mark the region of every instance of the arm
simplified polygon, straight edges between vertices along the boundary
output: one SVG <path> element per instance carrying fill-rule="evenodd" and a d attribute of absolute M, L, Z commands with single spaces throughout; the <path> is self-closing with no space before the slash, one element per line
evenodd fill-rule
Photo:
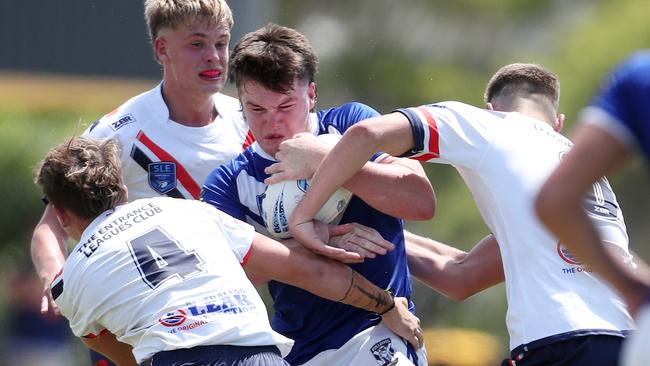
<path fill-rule="evenodd" d="M 382 319 L 391 330 L 400 336 L 405 338 L 417 348 L 421 347 L 421 330 L 418 319 L 408 311 L 408 303 L 401 298 L 393 299 L 391 294 L 373 284 L 344 264 L 333 261 L 316 255 L 297 244 L 288 247 L 271 239 L 259 234 L 255 234 L 251 249 L 246 266 L 255 272 L 285 283 L 302 288 L 318 296 L 350 305 L 383 315 Z"/>
<path fill-rule="evenodd" d="M 136 366 L 138 365 L 132 353 L 132 346 L 121 342 L 116 339 L 115 335 L 106 331 L 97 337 L 89 338 L 82 337 L 81 339 L 86 346 L 104 355 L 119 366 Z"/>
<path fill-rule="evenodd" d="M 31 255 L 34 266 L 43 286 L 43 296 L 41 304 L 41 312 L 45 314 L 48 310 L 48 306 L 57 311 L 57 306 L 52 300 L 50 290 L 50 284 L 54 277 L 63 267 L 67 253 L 66 240 L 66 234 L 60 226 L 52 206 L 48 204 L 39 222 L 34 229 L 31 245 Z"/>
<path fill-rule="evenodd" d="M 504 274 L 498 244 L 493 235 L 489 235 L 483 239 L 468 253 L 428 238 L 422 237 L 405 231 L 406 250 L 409 268 L 413 276 L 435 290 L 454 300 L 463 300 L 481 291 L 504 281 Z"/>
<path fill-rule="evenodd" d="M 321 241 L 315 233 L 312 220 L 314 216 L 334 191 L 354 175 L 376 151 L 381 150 L 392 155 L 399 155 L 412 148 L 414 144 L 414 140 L 408 119 L 400 113 L 394 113 L 360 122 L 346 131 L 343 137 L 322 162 L 315 173 L 310 188 L 290 218 L 290 226 L 293 236 L 304 245 L 320 254 L 334 258 L 345 260 L 346 255 L 334 250 Z"/>
<path fill-rule="evenodd" d="M 435 208 L 435 195 L 422 166 L 418 162 L 407 159 L 394 158 L 389 156 L 383 159 L 380 163 L 366 162 L 357 173 L 342 186 L 351 191 L 372 207 L 389 215 L 408 220 L 426 220 L 433 217 Z M 266 173 L 273 174 L 264 182 L 271 184 L 290 179 L 308 179 L 312 177 L 318 165 L 330 151 L 331 147 L 310 133 L 297 134 L 293 139 L 282 142 L 276 157 L 279 161 L 266 169 Z"/>
<path fill-rule="evenodd" d="M 622 293 L 632 312 L 641 304 L 646 293 L 644 283 L 633 271 L 602 245 L 599 235 L 583 208 L 582 201 L 585 193 L 595 181 L 622 163 L 628 155 L 627 148 L 601 128 L 591 125 L 581 125 L 576 132 L 574 146 L 542 188 L 535 202 L 535 208 L 541 220 L 569 249 L 572 253 L 596 270 Z"/>

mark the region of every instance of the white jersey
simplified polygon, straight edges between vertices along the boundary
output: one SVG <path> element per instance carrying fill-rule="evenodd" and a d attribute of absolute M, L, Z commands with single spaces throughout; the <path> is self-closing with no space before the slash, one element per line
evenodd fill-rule
<path fill-rule="evenodd" d="M 624 303 L 611 288 L 599 279 L 548 232 L 535 215 L 533 204 L 539 189 L 571 146 L 570 140 L 555 132 L 547 123 L 515 113 L 504 113 L 485 110 L 457 102 L 446 102 L 437 104 L 400 110 L 409 120 L 412 126 L 416 145 L 411 157 L 420 160 L 453 165 L 467 184 L 487 225 L 493 232 L 499 244 L 504 267 L 508 305 L 507 321 L 511 350 L 521 345 L 541 345 L 574 336 L 594 334 L 622 335 L 621 330 L 633 329 L 633 323 Z M 594 184 L 594 193 L 585 198 L 586 208 L 605 241 L 616 246 L 627 260 L 631 259 L 625 225 L 615 197 L 605 178 Z"/>
<path fill-rule="evenodd" d="M 170 120 L 169 111 L 162 97 L 162 83 L 155 88 L 131 99 L 90 126 L 83 136 L 104 139 L 115 138 L 121 147 L 121 159 L 125 181 L 128 188 L 130 200 L 162 195 L 178 198 L 199 198 L 201 185 L 211 171 L 221 165 L 231 160 L 252 142 L 252 135 L 248 134 L 248 127 L 241 113 L 239 100 L 219 93 L 213 95 L 218 116 L 213 123 L 202 127 L 189 127 Z"/>
<path fill-rule="evenodd" d="M 116 335 L 117 339 L 132 346 L 136 361 L 141 362 L 158 352 L 202 345 L 226 345 L 249 346 L 277 345 L 285 356 L 294 342 L 271 329 L 265 306 L 254 287 L 245 275 L 241 264 L 245 263 L 255 234 L 252 226 L 235 219 L 202 202 L 159 197 L 138 200 L 101 214 L 85 230 L 78 245 L 71 252 L 61 273 L 52 284 L 53 296 L 63 315 L 69 319 L 73 333 L 77 336 L 96 336 L 105 329 Z"/>

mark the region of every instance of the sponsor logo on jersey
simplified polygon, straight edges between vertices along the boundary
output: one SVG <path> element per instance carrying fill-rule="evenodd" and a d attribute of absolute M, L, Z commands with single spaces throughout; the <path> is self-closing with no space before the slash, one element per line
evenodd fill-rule
<path fill-rule="evenodd" d="M 370 350 L 377 362 L 381 365 L 390 365 L 394 364 L 393 361 L 395 351 L 392 346 L 391 339 L 387 338 L 380 341 L 371 347 Z"/>
<path fill-rule="evenodd" d="M 187 316 L 185 311 L 181 309 L 175 311 L 169 312 L 159 319 L 159 322 L 163 325 L 167 327 L 174 327 L 178 326 L 182 324 L 187 320 Z"/>
<path fill-rule="evenodd" d="M 118 119 L 117 120 L 110 123 L 111 128 L 115 131 L 119 130 L 120 128 L 124 126 L 132 123 L 136 121 L 135 117 L 131 114 L 127 114 L 127 115 L 122 116 Z"/>
<path fill-rule="evenodd" d="M 147 165 L 148 173 L 148 179 L 150 187 L 155 191 L 161 194 L 165 194 L 170 191 L 176 188 L 177 183 L 176 168 L 176 164 L 172 162 L 154 162 Z"/>
<path fill-rule="evenodd" d="M 561 258 L 566 262 L 575 265 L 582 265 L 582 262 L 576 257 L 567 249 L 565 245 L 558 241 L 557 246 L 557 252 L 560 257 Z"/>

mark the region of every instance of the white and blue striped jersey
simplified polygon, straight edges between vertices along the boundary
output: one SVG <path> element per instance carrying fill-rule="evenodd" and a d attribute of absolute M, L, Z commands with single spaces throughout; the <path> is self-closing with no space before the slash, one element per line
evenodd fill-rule
<path fill-rule="evenodd" d="M 71 252 L 61 273 L 53 281 L 52 294 L 63 315 L 69 320 L 73 333 L 78 336 L 95 336 L 107 330 L 115 335 L 119 341 L 133 346 L 133 353 L 139 364 L 159 352 L 205 345 L 261 346 L 276 345 L 285 355 L 291 347 L 292 341 L 272 330 L 264 303 L 244 272 L 242 267 L 248 256 L 255 233 L 251 226 L 199 201 L 156 197 L 131 202 L 100 214 L 84 231 L 79 242 Z"/>
<path fill-rule="evenodd" d="M 546 123 L 517 113 L 505 113 L 481 109 L 459 102 L 446 102 L 398 110 L 410 120 L 416 148 L 406 154 L 418 160 L 453 165 L 461 175 L 473 195 L 484 221 L 494 234 L 499 244 L 504 268 L 508 306 L 506 321 L 509 329 L 511 350 L 523 345 L 530 348 L 577 336 L 596 334 L 623 336 L 625 330 L 633 329 L 633 323 L 624 303 L 614 291 L 559 243 L 538 219 L 534 211 L 534 200 L 540 188 L 571 146 L 571 142 Z M 585 198 L 585 207 L 606 242 L 616 247 L 625 259 L 631 259 L 628 249 L 628 239 L 622 213 L 607 179 L 595 182 L 593 192 Z"/>
<path fill-rule="evenodd" d="M 596 95 L 588 106 L 581 113 L 579 118 L 581 122 L 594 124 L 606 130 L 621 142 L 633 149 L 640 149 L 646 157 L 646 162 L 650 165 L 650 50 L 645 50 L 634 54 L 614 69 L 605 79 L 600 91 Z"/>
<path fill-rule="evenodd" d="M 380 318 L 375 314 L 347 305 L 326 300 L 301 289 L 271 280 L 269 288 L 274 301 L 275 315 L 272 322 L 273 329 L 294 340 L 295 344 L 287 359 L 289 363 L 297 365 L 304 363 L 320 352 L 338 348 L 358 333 L 380 322 Z M 202 199 L 236 218 L 247 221 L 262 233 L 266 232 L 261 214 L 261 198 L 267 186 L 263 181 L 269 176 L 263 170 L 275 162 L 274 158 L 265 153 L 256 142 L 252 146 L 228 164 L 224 165 L 212 172 L 203 186 Z M 356 222 L 376 229 L 383 237 L 396 245 L 396 249 L 385 255 L 350 266 L 377 286 L 394 291 L 395 295 L 410 298 L 411 292 L 410 275 L 405 251 L 402 221 L 373 209 L 357 197 L 353 197 L 340 223 Z M 337 107 L 319 111 L 311 114 L 310 131 L 317 135 L 328 133 L 341 134 L 356 122 L 379 114 L 368 106 L 357 103 L 350 103 Z M 410 308 L 414 309 L 412 302 Z"/>

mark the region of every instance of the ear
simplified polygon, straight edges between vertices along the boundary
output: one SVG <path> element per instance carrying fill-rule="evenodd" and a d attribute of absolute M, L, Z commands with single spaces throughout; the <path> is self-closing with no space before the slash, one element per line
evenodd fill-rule
<path fill-rule="evenodd" d="M 556 118 L 555 124 L 554 124 L 553 128 L 556 132 L 560 132 L 562 130 L 564 123 L 565 119 L 565 115 L 563 114 L 559 114 Z"/>
<path fill-rule="evenodd" d="M 316 85 L 314 82 L 310 82 L 309 87 L 308 93 L 309 97 L 309 109 L 311 112 L 315 108 L 316 98 Z"/>
<path fill-rule="evenodd" d="M 486 102 L 486 105 L 485 106 L 487 110 L 494 110 L 493 106 L 491 102 Z"/>
<path fill-rule="evenodd" d="M 58 221 L 62 229 L 67 232 L 71 224 L 71 218 L 67 210 L 56 205 L 52 204 L 52 208 L 53 208 Z"/>
<path fill-rule="evenodd" d="M 165 38 L 159 36 L 154 39 L 153 43 L 153 47 L 156 58 L 160 63 L 163 63 L 163 61 L 167 61 L 168 57 L 166 45 L 167 42 Z"/>

